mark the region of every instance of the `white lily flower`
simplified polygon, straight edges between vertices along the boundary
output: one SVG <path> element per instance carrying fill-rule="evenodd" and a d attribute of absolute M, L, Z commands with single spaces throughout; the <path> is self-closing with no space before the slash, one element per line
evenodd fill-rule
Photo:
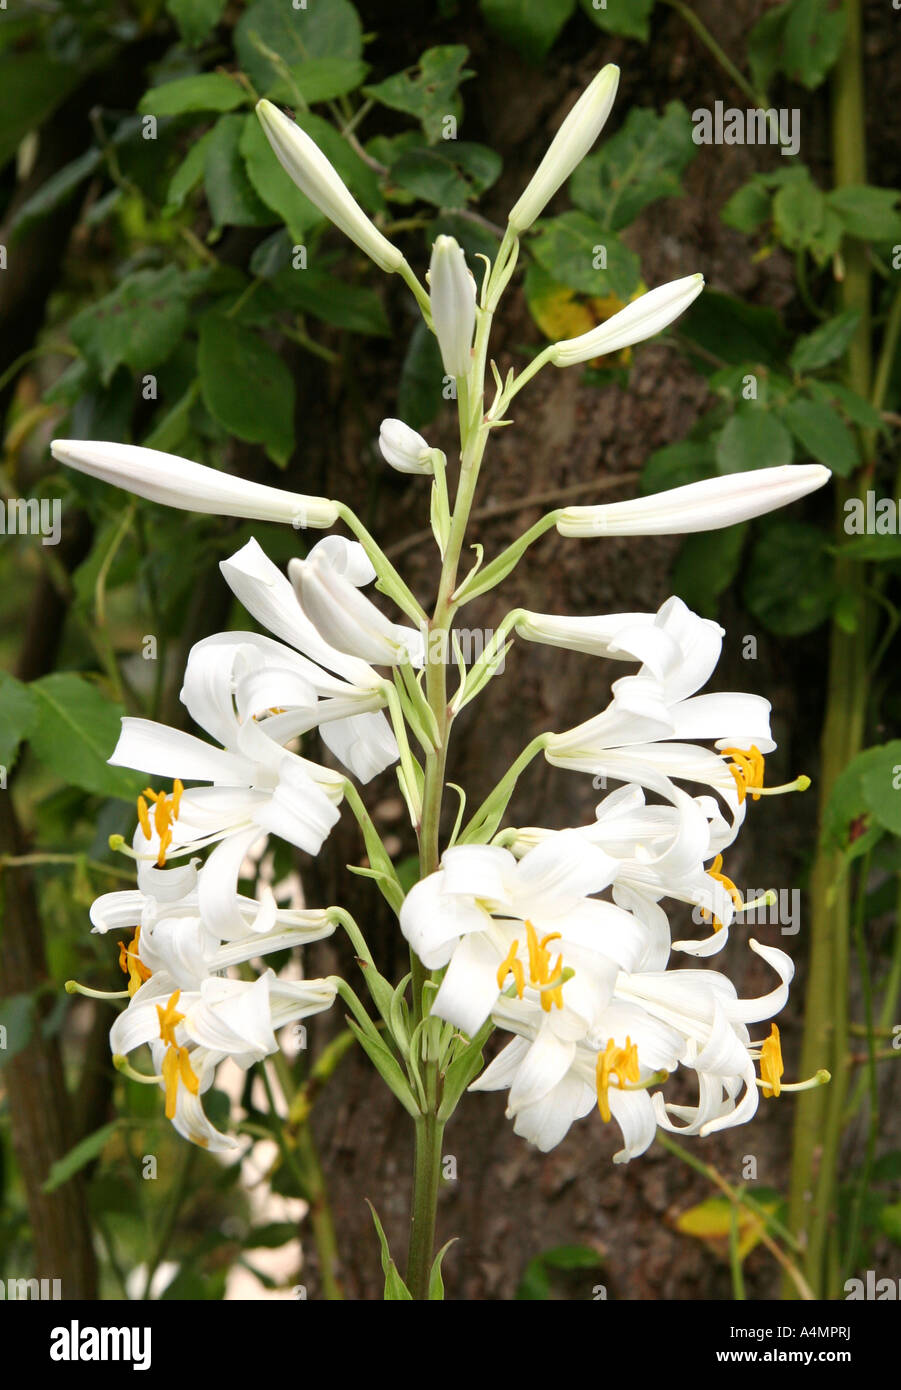
<path fill-rule="evenodd" d="M 579 538 L 603 536 L 687 534 L 723 528 L 764 514 L 793 502 L 824 485 L 832 475 L 827 468 L 817 465 L 785 465 L 730 474 L 697 482 L 638 499 L 593 506 L 574 506 L 563 508 L 556 523 L 559 534 Z"/>
<path fill-rule="evenodd" d="M 541 213 L 546 205 L 591 149 L 606 122 L 616 96 L 620 74 L 618 66 L 609 63 L 595 77 L 579 98 L 564 121 L 523 193 L 509 214 L 508 222 L 517 235 L 527 230 Z"/>
<path fill-rule="evenodd" d="M 567 367 L 616 352 L 658 334 L 684 312 L 703 290 L 705 282 L 702 274 L 694 274 L 663 285 L 645 293 L 605 321 L 578 337 L 557 342 L 547 352 L 547 358 L 559 367 Z"/>
<path fill-rule="evenodd" d="M 464 252 L 453 236 L 439 235 L 433 245 L 428 277 L 432 318 L 445 372 L 456 378 L 466 377 L 471 367 L 471 350 L 476 318 L 476 283 L 466 264 Z"/>
<path fill-rule="evenodd" d="M 54 440 L 51 445 L 52 454 L 59 461 L 79 471 L 162 505 L 196 512 L 288 523 L 297 528 L 329 529 L 338 520 L 338 511 L 335 503 L 327 499 L 303 495 L 245 480 L 165 452 L 138 446 L 106 442 L 70 440 Z"/>
<path fill-rule="evenodd" d="M 514 1130 L 546 1152 L 560 1142 L 574 1121 L 588 1114 L 597 1105 L 604 1120 L 616 1119 L 625 1144 L 613 1157 L 616 1164 L 628 1161 L 648 1149 L 658 1125 L 673 1132 L 703 1135 L 748 1121 L 756 1111 L 759 1091 L 753 1060 L 760 1057 L 763 1086 L 777 1093 L 782 1060 L 751 1044 L 746 1024 L 769 1018 L 785 1005 L 794 965 L 783 952 L 749 942 L 780 976 L 780 985 L 768 995 L 756 1000 L 739 1000 L 729 979 L 713 971 L 620 972 L 612 996 L 591 1031 L 568 1038 L 550 1033 L 539 1002 L 533 997 L 500 999 L 491 1013 L 497 1025 L 517 1035 L 469 1089 L 510 1089 L 507 1114 L 514 1119 Z M 661 1084 L 681 1065 L 698 1073 L 699 1103 L 694 1108 L 667 1103 L 659 1090 L 651 1096 L 650 1087 Z M 572 981 L 562 984 L 564 999 Z M 674 1124 L 671 1115 L 687 1123 Z"/>
<path fill-rule="evenodd" d="M 353 197 L 334 167 L 312 139 L 293 121 L 268 100 L 262 100 L 257 104 L 256 112 L 278 160 L 296 185 L 340 230 L 386 272 L 397 272 L 404 263 L 404 256 L 375 226 Z"/>
<path fill-rule="evenodd" d="M 448 966 L 431 1011 L 472 1035 L 488 1016 L 511 974 L 519 992 L 534 988 L 553 1029 L 568 1034 L 585 1029 L 609 995 L 619 970 L 637 968 L 646 954 L 649 934 L 638 920 L 614 905 L 589 897 L 609 885 L 617 868 L 614 860 L 573 832 L 565 831 L 552 836 L 518 862 L 508 851 L 496 846 L 458 846 L 444 852 L 441 869 L 415 885 L 404 901 L 399 918 L 402 932 L 425 965 L 432 969 Z M 567 1008 L 564 1012 L 560 990 L 561 972 L 576 971 L 567 988 Z"/>
<path fill-rule="evenodd" d="M 434 473 L 433 451 L 423 437 L 399 419 L 387 418 L 381 422 L 379 437 L 379 447 L 383 457 L 393 468 L 402 473 L 430 475 Z"/>
<path fill-rule="evenodd" d="M 184 991 L 162 970 L 141 986 L 111 1027 L 110 1044 L 114 1056 L 125 1057 L 141 1045 L 149 1044 L 155 1070 L 166 1095 L 166 1114 L 178 1131 L 191 1141 L 215 1151 L 234 1148 L 234 1141 L 214 1129 L 204 1114 L 200 1097 L 212 1084 L 217 1065 L 228 1056 L 244 1070 L 278 1049 L 274 1033 L 284 1025 L 332 1006 L 335 996 L 335 986 L 327 980 L 281 981 L 269 970 L 252 982 L 215 976 L 204 979 L 196 990 Z"/>
<path fill-rule="evenodd" d="M 376 579 L 376 572 L 361 544 L 336 536 L 330 536 L 313 546 L 305 560 L 293 559 L 289 562 L 288 573 L 301 607 L 322 637 L 337 650 L 376 665 L 396 665 L 409 661 L 420 667 L 424 659 L 424 636 L 418 629 L 393 623 L 358 590 Z"/>
<path fill-rule="evenodd" d="M 553 764 L 648 787 L 673 801 L 673 781 L 685 780 L 710 785 L 728 805 L 734 826 L 743 816 L 746 793 L 760 795 L 764 755 L 776 747 L 769 730 L 769 702 L 759 695 L 738 693 L 694 694 L 710 678 L 719 656 L 723 629 L 693 613 L 675 596 L 662 605 L 653 625 L 633 628 L 642 643 L 643 664 L 637 674 L 619 679 L 612 686 L 613 697 L 607 709 L 575 728 L 546 738 L 545 757 Z M 698 738 L 716 742 L 718 753 L 682 740 Z"/>

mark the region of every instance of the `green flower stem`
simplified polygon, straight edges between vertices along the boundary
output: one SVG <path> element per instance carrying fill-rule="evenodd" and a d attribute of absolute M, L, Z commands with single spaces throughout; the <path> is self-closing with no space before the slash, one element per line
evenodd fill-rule
<path fill-rule="evenodd" d="M 811 940 L 800 1073 L 808 1076 L 824 1065 L 832 1072 L 832 1085 L 800 1094 L 796 1109 L 788 1224 L 805 1246 L 805 1273 L 817 1298 L 834 1293 L 838 1274 L 834 1230 L 837 1165 L 847 1086 L 848 999 L 847 994 L 851 916 L 848 878 L 842 875 L 841 855 L 820 845 L 811 874 Z M 862 746 L 868 692 L 867 661 L 870 634 L 864 616 L 865 567 L 843 560 L 840 552 L 836 565 L 836 587 L 858 597 L 856 628 L 849 633 L 834 622 L 831 635 L 826 712 L 822 734 L 819 788 L 821 824 L 837 778 Z M 845 0 L 845 40 L 833 77 L 832 140 L 836 187 L 866 183 L 861 0 Z M 845 277 L 841 285 L 842 308 L 859 312 L 861 321 L 848 353 L 847 382 L 859 395 L 869 398 L 871 389 L 870 271 L 865 245 L 849 240 L 845 252 Z M 841 547 L 846 500 L 866 492 L 866 466 L 856 481 L 840 481 L 836 489 L 836 533 Z M 785 1296 L 795 1296 L 795 1285 L 785 1281 Z"/>
<path fill-rule="evenodd" d="M 416 1121 L 413 1195 L 406 1280 L 407 1287 L 415 1300 L 427 1300 L 434 1247 L 437 1200 L 440 1183 L 444 1124 L 435 1113 L 428 1113 Z"/>

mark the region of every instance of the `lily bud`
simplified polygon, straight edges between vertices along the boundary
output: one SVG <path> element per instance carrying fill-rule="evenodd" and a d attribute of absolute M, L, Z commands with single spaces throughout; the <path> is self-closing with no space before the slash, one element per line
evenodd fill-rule
<path fill-rule="evenodd" d="M 389 418 L 382 421 L 379 436 L 379 447 L 385 461 L 397 471 L 408 474 L 434 474 L 433 452 L 422 436 L 398 419 Z"/>
<path fill-rule="evenodd" d="M 300 528 L 328 529 L 339 518 L 336 504 L 328 499 L 308 496 L 245 480 L 170 454 L 144 447 L 106 442 L 56 440 L 50 445 L 54 458 L 72 468 L 157 503 L 195 512 L 235 516 L 249 519 L 288 523 Z"/>
<path fill-rule="evenodd" d="M 832 474 L 823 465 L 784 465 L 715 477 L 643 498 L 604 505 L 566 507 L 559 513 L 556 525 L 559 533 L 569 537 L 592 537 L 608 535 L 640 535 L 685 534 L 724 528 L 789 504 L 824 485 Z"/>
<path fill-rule="evenodd" d="M 606 121 L 616 96 L 620 73 L 618 67 L 609 63 L 596 76 L 570 111 L 525 190 L 509 215 L 509 225 L 518 235 L 528 229 L 561 186 L 591 149 Z"/>
<path fill-rule="evenodd" d="M 376 227 L 357 203 L 333 166 L 309 135 L 269 101 L 263 100 L 257 104 L 256 111 L 265 132 L 279 161 L 294 182 L 314 204 L 382 269 L 388 272 L 397 272 L 405 260 L 403 255 Z"/>
<path fill-rule="evenodd" d="M 668 283 L 644 294 L 600 325 L 580 336 L 554 344 L 547 355 L 557 367 L 570 366 L 618 351 L 657 334 L 684 312 L 703 290 L 705 282 L 702 274 L 695 274 Z"/>
<path fill-rule="evenodd" d="M 445 371 L 456 378 L 468 375 L 471 362 L 471 349 L 476 317 L 476 287 L 474 278 L 466 265 L 464 252 L 453 237 L 439 235 L 433 246 L 429 274 L 431 313 Z"/>

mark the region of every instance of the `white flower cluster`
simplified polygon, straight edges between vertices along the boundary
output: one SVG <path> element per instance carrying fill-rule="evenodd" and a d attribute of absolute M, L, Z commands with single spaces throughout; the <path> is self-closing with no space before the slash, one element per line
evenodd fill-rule
<path fill-rule="evenodd" d="M 715 669 L 724 633 L 673 597 L 656 613 L 571 617 L 514 610 L 499 632 L 638 666 L 613 684 L 608 707 L 573 729 L 541 735 L 535 742 L 550 763 L 622 784 L 600 802 L 593 825 L 569 829 L 501 828 L 522 760 L 440 853 L 444 755 L 453 718 L 499 670 L 484 655 L 466 672 L 452 700 L 424 638 L 450 636 L 460 607 L 502 581 L 538 535 L 554 527 L 565 537 L 677 534 L 728 526 L 787 504 L 827 481 L 823 467 L 782 467 L 713 478 L 640 500 L 557 509 L 495 560 L 459 581 L 458 569 L 484 447 L 518 392 L 545 364 L 563 368 L 638 343 L 672 323 L 703 290 L 703 277 L 693 274 L 647 292 L 583 336 L 553 344 L 504 380 L 493 362 L 496 399 L 484 400 L 492 313 L 515 268 L 520 239 L 591 147 L 612 108 L 619 72 L 608 66 L 576 104 L 512 212 L 495 262 L 477 280 L 453 237 L 437 237 L 424 288 L 402 255 L 359 207 L 326 157 L 293 121 L 264 100 L 257 111 L 279 160 L 296 184 L 372 261 L 410 286 L 458 392 L 461 443 L 458 488 L 451 508 L 445 455 L 399 419 L 382 421 L 378 447 L 395 471 L 431 477 L 431 523 L 443 565 L 438 597 L 431 620 L 351 509 L 341 502 L 250 483 L 160 451 L 102 442 L 55 441 L 52 452 L 64 464 L 160 504 L 326 530 L 343 520 L 357 539 L 328 535 L 281 573 L 253 539 L 220 566 L 227 585 L 267 636 L 251 630 L 215 634 L 191 649 L 180 694 L 187 713 L 212 741 L 142 719 L 126 718 L 111 762 L 174 780 L 172 792 L 148 789 L 138 802 L 138 890 L 102 896 L 91 911 L 95 931 L 118 933 L 129 1002 L 110 1034 L 118 1065 L 139 1076 L 127 1055 L 148 1043 L 169 1118 L 186 1137 L 216 1149 L 231 1145 L 205 1117 L 201 1100 L 222 1058 L 247 1068 L 275 1051 L 278 1028 L 347 997 L 360 1043 L 411 1114 L 444 1123 L 441 1089 L 453 1072 L 472 1080 L 456 1029 L 479 1040 L 492 1024 L 515 1035 L 472 1088 L 506 1088 L 516 1131 L 547 1150 L 593 1107 L 623 1130 L 622 1162 L 645 1151 L 658 1127 L 702 1135 L 751 1118 L 759 1097 L 782 1088 L 778 1031 L 753 1039 L 748 1027 L 771 1018 L 785 1004 L 793 965 L 782 951 L 749 942 L 780 979 L 762 999 L 741 1000 L 727 976 L 709 969 L 672 969 L 671 952 L 700 958 L 721 950 L 741 898 L 721 867 L 751 799 L 764 794 L 764 756 L 773 749 L 767 701 L 755 694 L 698 694 Z M 411 1005 L 367 962 L 367 985 L 386 1028 L 378 1032 L 347 981 L 281 979 L 263 965 L 268 954 L 327 935 L 340 920 L 364 953 L 366 941 L 340 908 L 300 912 L 240 895 L 242 866 L 272 835 L 313 855 L 319 852 L 347 799 L 360 820 L 375 877 L 415 954 Z M 364 784 L 395 763 L 426 873 L 406 896 L 349 777 Z M 711 920 L 705 939 L 672 941 L 663 899 L 699 905 Z M 697 1104 L 668 1102 L 662 1087 L 677 1068 L 696 1073 Z M 295 741 L 315 728 L 344 773 L 301 757 Z M 362 591 L 375 580 L 404 621 L 392 621 Z"/>

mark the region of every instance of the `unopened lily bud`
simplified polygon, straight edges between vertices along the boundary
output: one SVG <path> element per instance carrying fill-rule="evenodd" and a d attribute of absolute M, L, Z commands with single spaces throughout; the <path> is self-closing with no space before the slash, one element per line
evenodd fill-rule
<path fill-rule="evenodd" d="M 432 474 L 434 470 L 433 452 L 423 437 L 399 419 L 390 418 L 382 421 L 379 436 L 379 447 L 383 457 L 387 463 L 400 472 L 410 474 Z"/>
<path fill-rule="evenodd" d="M 463 250 L 452 236 L 439 235 L 433 246 L 429 274 L 430 300 L 433 321 L 445 371 L 456 378 L 467 376 L 471 363 L 471 349 L 476 317 L 476 287 L 474 278 L 467 267 Z"/>
<path fill-rule="evenodd" d="M 615 99 L 620 73 L 618 67 L 609 63 L 596 76 L 577 102 L 563 123 L 528 185 L 509 215 L 509 225 L 518 235 L 529 228 L 561 186 L 591 149 L 606 121 Z"/>
<path fill-rule="evenodd" d="M 571 537 L 686 534 L 724 528 L 788 505 L 824 485 L 832 475 L 826 467 L 818 465 L 784 465 L 735 473 L 708 479 L 638 499 L 593 506 L 572 506 L 560 510 L 556 524 L 559 534 Z"/>
<path fill-rule="evenodd" d="M 309 135 L 269 101 L 263 100 L 257 104 L 256 111 L 265 132 L 279 161 L 294 182 L 316 206 L 381 268 L 388 272 L 397 272 L 405 260 L 403 255 L 374 225 L 357 203 L 333 166 Z"/>
<path fill-rule="evenodd" d="M 702 274 L 695 274 L 668 283 L 642 295 L 603 323 L 580 336 L 554 344 L 549 353 L 550 360 L 559 367 L 571 366 L 604 355 L 616 352 L 653 336 L 665 328 L 684 312 L 703 290 L 705 282 Z"/>
<path fill-rule="evenodd" d="M 78 471 L 157 503 L 195 512 L 288 523 L 300 528 L 326 529 L 335 524 L 339 513 L 335 502 L 324 498 L 304 495 L 246 480 L 171 454 L 140 446 L 101 441 L 56 440 L 51 443 L 52 454 L 60 462 Z"/>

